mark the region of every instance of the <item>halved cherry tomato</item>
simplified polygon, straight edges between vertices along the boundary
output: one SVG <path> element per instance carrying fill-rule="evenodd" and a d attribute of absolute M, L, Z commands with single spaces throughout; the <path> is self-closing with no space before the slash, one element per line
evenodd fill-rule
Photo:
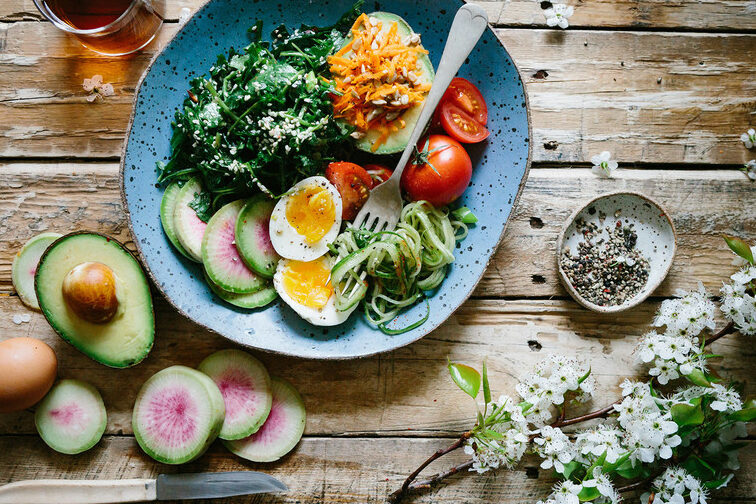
<path fill-rule="evenodd" d="M 442 98 L 441 103 L 449 101 L 455 104 L 480 124 L 487 125 L 487 105 L 483 96 L 476 86 L 466 79 L 459 77 L 455 77 L 451 82 L 447 90 Z"/>
<path fill-rule="evenodd" d="M 476 143 L 481 141 L 488 137 L 490 133 L 487 128 L 477 121 L 454 103 L 450 101 L 444 101 L 440 107 L 440 118 L 443 128 L 449 136 L 462 143 Z"/>
<path fill-rule="evenodd" d="M 342 199 L 342 219 L 347 220 L 353 220 L 357 214 L 369 197 L 373 181 L 367 171 L 358 165 L 348 162 L 333 162 L 328 165 L 325 173 L 326 177 L 337 189 Z"/>
<path fill-rule="evenodd" d="M 437 207 L 446 205 L 457 199 L 465 190 L 470 182 L 472 174 L 472 164 L 469 156 L 461 144 L 448 136 L 440 135 L 432 135 L 419 141 L 417 145 L 419 156 L 408 164 L 402 174 L 401 181 L 401 188 L 411 201 L 425 200 Z"/>
<path fill-rule="evenodd" d="M 387 167 L 383 165 L 377 164 L 368 164 L 363 167 L 371 177 L 373 184 L 371 189 L 384 182 L 389 179 L 393 172 L 392 170 Z"/>

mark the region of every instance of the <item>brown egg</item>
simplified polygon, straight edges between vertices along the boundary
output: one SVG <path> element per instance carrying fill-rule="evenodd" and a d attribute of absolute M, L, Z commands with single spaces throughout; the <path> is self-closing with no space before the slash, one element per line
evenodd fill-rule
<path fill-rule="evenodd" d="M 0 413 L 5 413 L 22 410 L 31 407 L 42 399 L 47 393 L 55 381 L 57 372 L 57 358 L 52 348 L 40 340 L 24 337 L 17 337 L 0 342 Z"/>
<path fill-rule="evenodd" d="M 62 286 L 63 297 L 73 312 L 86 321 L 99 324 L 109 322 L 118 310 L 118 301 L 116 295 L 116 282 L 115 275 L 111 268 L 99 262 L 84 262 L 71 269 L 64 279 Z"/>

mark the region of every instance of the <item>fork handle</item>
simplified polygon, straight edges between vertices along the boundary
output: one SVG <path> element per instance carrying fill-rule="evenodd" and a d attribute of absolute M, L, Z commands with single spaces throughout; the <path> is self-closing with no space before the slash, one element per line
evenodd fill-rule
<path fill-rule="evenodd" d="M 466 4 L 459 9 L 455 15 L 435 77 L 418 119 L 411 134 L 410 139 L 391 178 L 398 181 L 417 143 L 439 102 L 454 77 L 478 41 L 488 24 L 487 13 L 480 7 L 473 4 Z"/>

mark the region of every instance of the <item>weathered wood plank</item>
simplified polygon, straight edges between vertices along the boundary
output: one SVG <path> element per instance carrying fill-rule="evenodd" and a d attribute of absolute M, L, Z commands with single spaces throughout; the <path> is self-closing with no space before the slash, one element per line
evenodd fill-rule
<path fill-rule="evenodd" d="M 470 428 L 475 406 L 450 381 L 445 365 L 447 357 L 478 366 L 486 357 L 494 394 L 513 394 L 517 379 L 530 371 L 535 363 L 552 353 L 579 356 L 590 363 L 599 385 L 592 404 L 575 409 L 570 414 L 599 408 L 616 400 L 619 393 L 617 386 L 623 379 L 645 371 L 636 365 L 633 350 L 640 336 L 647 331 L 659 303 L 647 303 L 635 310 L 614 316 L 600 316 L 582 309 L 572 301 L 523 301 L 473 300 L 468 302 L 440 328 L 415 344 L 378 357 L 340 362 L 327 362 L 258 354 L 273 375 L 280 375 L 295 384 L 302 394 L 308 409 L 307 433 L 311 435 L 444 435 Z M 0 297 L 0 339 L 31 335 L 52 345 L 58 356 L 60 378 L 80 378 L 95 384 L 101 391 L 109 413 L 107 433 L 131 433 L 131 410 L 137 393 L 143 382 L 156 371 L 175 364 L 194 366 L 213 351 L 234 345 L 221 337 L 207 332 L 176 313 L 167 303 L 156 297 L 156 341 L 149 357 L 137 367 L 123 370 L 107 368 L 87 358 L 57 336 L 40 313 L 33 312 L 31 323 L 15 325 L 11 315 L 28 312 L 16 297 Z M 724 376 L 746 381 L 746 394 L 754 394 L 756 384 L 751 380 L 756 362 L 756 352 L 746 336 L 732 335 L 714 344 L 714 351 L 725 356 L 716 366 Z M 29 411 L 0 416 L 0 434 L 34 433 L 33 416 Z"/>
<path fill-rule="evenodd" d="M 574 27 L 588 27 L 597 28 L 614 27 L 688 29 L 711 30 L 756 30 L 752 0 L 731 0 L 727 1 L 707 0 L 679 0 L 672 2 L 665 0 L 582 0 L 578 2 L 565 2 L 575 6 L 575 12 L 569 23 Z M 545 27 L 545 21 L 539 1 L 530 0 L 491 1 L 482 0 L 473 2 L 485 8 L 493 25 Z M 43 19 L 31 0 L 6 0 L 0 7 L 0 20 L 5 22 Z M 189 8 L 194 13 L 206 0 L 171 0 L 167 4 L 166 20 L 178 20 L 183 8 Z"/>
<path fill-rule="evenodd" d="M 713 291 L 718 290 L 723 280 L 734 271 L 731 261 L 733 256 L 720 237 L 720 233 L 735 234 L 751 240 L 756 239 L 756 221 L 752 204 L 754 185 L 738 171 L 708 171 L 618 170 L 616 180 L 599 179 L 586 169 L 533 169 L 530 175 L 501 246 L 475 294 L 488 297 L 541 296 L 566 296 L 557 277 L 555 257 L 555 242 L 560 228 L 580 202 L 612 190 L 632 190 L 647 194 L 666 206 L 675 221 L 678 233 L 678 255 L 668 279 L 657 291 L 655 295 L 671 296 L 677 288 L 695 288 L 699 279 Z M 120 202 L 116 163 L 0 163 L 0 292 L 11 292 L 10 267 L 14 255 L 28 238 L 42 231 L 49 230 L 63 233 L 83 229 L 92 229 L 111 234 L 124 241 L 129 240 L 127 223 Z"/>
<path fill-rule="evenodd" d="M 67 479 L 145 478 L 164 473 L 240 470 L 261 470 L 278 478 L 290 488 L 289 492 L 276 495 L 242 497 L 210 501 L 190 501 L 198 504 L 243 503 L 311 504 L 342 503 L 383 503 L 387 495 L 399 487 L 403 479 L 431 453 L 448 445 L 451 440 L 402 438 L 372 439 L 305 438 L 292 454 L 273 464 L 253 464 L 234 457 L 217 442 L 197 461 L 178 468 L 157 463 L 143 454 L 132 437 L 106 437 L 92 450 L 76 456 L 59 455 L 50 450 L 37 437 L 0 437 L 0 484 L 26 479 L 59 478 L 63 473 Z M 519 504 L 545 499 L 555 481 L 549 472 L 538 468 L 538 462 L 533 456 L 526 456 L 521 467 L 512 471 L 502 470 L 481 475 L 465 473 L 451 478 L 434 492 L 416 495 L 410 502 L 420 503 Z M 709 503 L 756 502 L 756 480 L 749 471 L 756 465 L 756 450 L 752 441 L 740 454 L 742 467 L 727 487 L 714 493 Z M 458 451 L 445 456 L 427 469 L 429 475 L 466 460 L 463 452 Z"/>
<path fill-rule="evenodd" d="M 742 163 L 754 156 L 743 148 L 738 136 L 756 121 L 756 80 L 752 78 L 756 63 L 751 56 L 756 52 L 756 35 L 721 35 L 677 33 L 521 30 L 496 31 L 522 71 L 531 103 L 534 161 L 585 162 L 601 150 L 610 150 L 619 161 L 646 163 Z M 0 67 L 5 77 L 0 83 L 0 156 L 32 156 L 118 157 L 136 83 L 157 48 L 163 45 L 177 29 L 175 24 L 166 26 L 151 49 L 127 59 L 104 58 L 86 50 L 47 23 L 0 24 L 5 47 L 0 59 Z M 81 80 L 98 72 L 115 85 L 117 94 L 105 103 L 87 104 Z"/>

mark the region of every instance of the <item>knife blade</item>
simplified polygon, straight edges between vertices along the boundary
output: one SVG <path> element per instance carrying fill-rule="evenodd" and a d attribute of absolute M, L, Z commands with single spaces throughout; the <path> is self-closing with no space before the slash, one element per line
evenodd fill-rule
<path fill-rule="evenodd" d="M 170 500 L 216 498 L 263 493 L 284 492 L 288 490 L 287 486 L 277 479 L 267 474 L 253 471 L 238 471 L 234 472 L 173 474 L 162 474 L 157 477 L 157 500 Z"/>
<path fill-rule="evenodd" d="M 252 471 L 200 473 L 161 475 L 154 479 L 102 480 L 65 480 L 59 479 L 18 481 L 0 487 L 0 504 L 48 504 L 52 502 L 56 504 L 106 504 L 175 499 L 191 499 L 214 498 L 263 493 L 283 492 L 289 489 L 277 479 L 266 474 Z"/>

